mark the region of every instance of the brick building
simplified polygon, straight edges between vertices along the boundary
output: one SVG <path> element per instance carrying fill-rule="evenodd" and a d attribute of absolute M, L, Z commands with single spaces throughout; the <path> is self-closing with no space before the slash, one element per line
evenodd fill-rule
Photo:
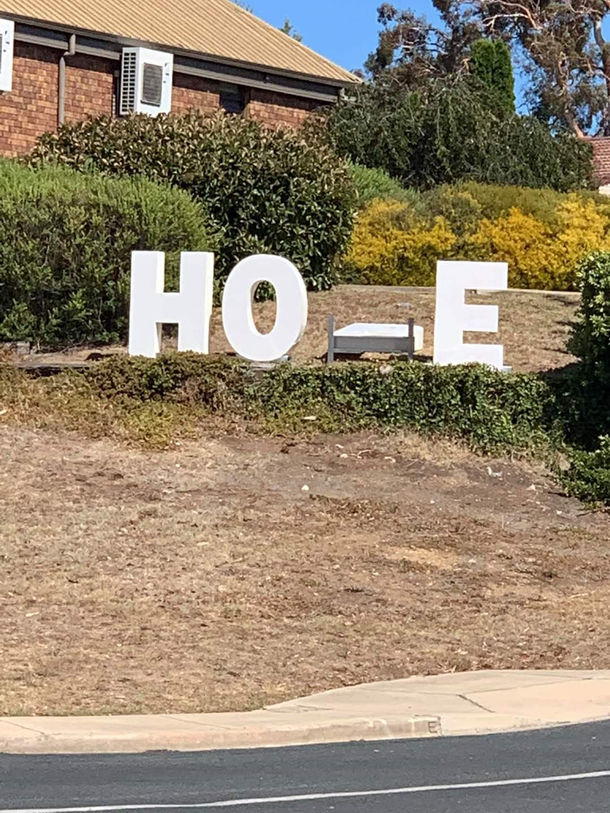
<path fill-rule="evenodd" d="M 610 195 L 610 137 L 597 137 L 590 140 L 593 150 L 594 178 L 596 187 L 601 194 Z"/>
<path fill-rule="evenodd" d="M 0 0 L 0 154 L 12 156 L 28 152 L 42 133 L 54 130 L 58 124 L 101 115 L 117 116 L 137 112 L 153 115 L 198 109 L 211 114 L 222 109 L 252 117 L 272 125 L 298 125 L 313 109 L 335 101 L 343 89 L 358 81 L 354 76 L 228 0 L 19 0 Z"/>

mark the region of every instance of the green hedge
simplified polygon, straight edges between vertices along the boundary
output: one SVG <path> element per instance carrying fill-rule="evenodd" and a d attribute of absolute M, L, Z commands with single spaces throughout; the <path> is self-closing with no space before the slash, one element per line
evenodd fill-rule
<path fill-rule="evenodd" d="M 269 420 L 283 426 L 299 426 L 304 416 L 317 416 L 316 428 L 349 431 L 366 427 L 407 428 L 427 434 L 438 434 L 467 439 L 478 450 L 525 449 L 544 440 L 553 427 L 555 403 L 553 392 L 541 379 L 533 375 L 505 374 L 482 366 L 442 367 L 421 364 L 395 363 L 388 374 L 377 365 L 368 363 L 300 366 L 280 365 L 260 378 L 255 377 L 250 366 L 240 362 L 191 354 L 167 354 L 153 360 L 138 358 L 116 357 L 87 372 L 88 379 L 99 393 L 108 397 L 134 398 L 138 400 L 165 399 L 198 403 L 213 409 Z"/>
<path fill-rule="evenodd" d="M 318 138 L 289 129 L 274 129 L 241 117 L 220 116 L 208 119 L 197 112 L 182 116 L 136 116 L 118 119 L 103 118 L 62 126 L 57 133 L 43 136 L 30 159 L 35 163 L 50 161 L 68 165 L 78 170 L 123 176 L 142 176 L 152 180 L 166 182 L 187 191 L 200 201 L 223 232 L 223 244 L 217 258 L 217 281 L 221 283 L 236 262 L 251 254 L 264 253 L 280 254 L 296 263 L 310 290 L 328 289 L 333 283 L 335 261 L 343 253 L 352 231 L 355 192 L 347 162 L 339 158 Z"/>
<path fill-rule="evenodd" d="M 28 340 L 46 346 L 62 346 L 94 341 L 109 342 L 126 338 L 128 327 L 128 306 L 131 251 L 136 250 L 157 250 L 167 252 L 168 284 L 176 284 L 179 251 L 217 250 L 220 244 L 217 235 L 207 226 L 204 211 L 186 193 L 141 180 L 121 180 L 84 175 L 62 168 L 29 168 L 8 160 L 0 160 L 0 217 L 5 235 L 0 244 L 0 340 Z"/>

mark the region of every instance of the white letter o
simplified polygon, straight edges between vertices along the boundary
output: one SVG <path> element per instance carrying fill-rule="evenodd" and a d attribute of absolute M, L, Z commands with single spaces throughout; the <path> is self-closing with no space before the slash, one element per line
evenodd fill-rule
<path fill-rule="evenodd" d="M 222 308 L 223 325 L 227 339 L 237 354 L 248 360 L 260 362 L 274 361 L 284 357 L 302 337 L 307 324 L 308 304 L 306 286 L 297 268 L 287 259 L 272 255 L 256 255 L 239 262 L 228 277 L 224 290 Z M 261 334 L 255 326 L 252 310 L 253 297 L 257 287 L 262 282 L 270 283 L 274 287 L 276 295 L 276 321 L 271 333 Z"/>

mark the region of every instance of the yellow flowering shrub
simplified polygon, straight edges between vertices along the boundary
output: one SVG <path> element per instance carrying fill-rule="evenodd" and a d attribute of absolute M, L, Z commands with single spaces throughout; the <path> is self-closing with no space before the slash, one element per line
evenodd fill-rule
<path fill-rule="evenodd" d="M 553 229 L 530 215 L 526 215 L 516 209 L 511 209 L 509 213 L 493 221 L 485 218 L 481 221 L 476 232 L 467 238 L 465 249 L 466 258 L 484 261 L 501 261 L 509 263 L 509 286 L 517 288 L 545 288 L 547 281 L 554 280 L 562 266 L 561 250 L 558 243 L 554 238 Z"/>
<path fill-rule="evenodd" d="M 351 245 L 345 260 L 345 267 L 349 278 L 366 283 L 384 285 L 434 285 L 437 261 L 443 259 L 506 261 L 509 265 L 509 286 L 517 288 L 535 288 L 553 290 L 570 290 L 576 286 L 576 269 L 580 261 L 594 250 L 610 250 L 610 205 L 591 195 L 553 193 L 553 200 L 542 190 L 514 190 L 506 199 L 527 201 L 527 212 L 515 206 L 484 216 L 477 212 L 478 203 L 467 190 L 459 189 L 453 194 L 445 187 L 440 195 L 430 195 L 428 211 L 404 202 L 375 200 L 359 215 Z"/>
<path fill-rule="evenodd" d="M 435 285 L 436 260 L 450 252 L 457 240 L 444 218 L 436 216 L 430 223 L 418 218 L 408 204 L 392 201 L 376 200 L 358 217 L 350 249 L 345 261 L 349 274 L 365 283 L 381 285 Z"/>
<path fill-rule="evenodd" d="M 527 215 L 514 208 L 494 221 L 484 218 L 480 223 L 476 232 L 468 237 L 465 244 L 467 258 L 509 262 L 509 286 L 516 288 L 534 288 L 552 290 L 569 290 L 575 287 L 575 274 L 578 263 L 592 251 L 610 248 L 610 221 L 607 216 L 598 211 L 593 201 L 583 201 L 574 196 L 570 196 L 558 206 L 554 224 L 545 224 L 531 215 Z"/>

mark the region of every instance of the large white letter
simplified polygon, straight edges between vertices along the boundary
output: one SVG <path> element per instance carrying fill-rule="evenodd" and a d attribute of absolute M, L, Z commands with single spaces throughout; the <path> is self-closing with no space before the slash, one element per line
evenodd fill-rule
<path fill-rule="evenodd" d="M 465 305 L 465 290 L 506 290 L 508 283 L 508 263 L 476 262 L 458 262 L 442 261 L 437 263 L 436 307 L 434 345 L 434 363 L 444 365 L 478 362 L 502 369 L 503 365 L 503 345 L 464 344 L 463 337 L 464 331 L 497 332 L 499 312 L 498 306 Z"/>
<path fill-rule="evenodd" d="M 155 357 L 160 352 L 162 324 L 178 324 L 178 351 L 193 351 L 205 354 L 209 352 L 210 321 L 213 302 L 214 254 L 198 252 L 185 252 L 181 254 L 180 279 L 180 292 L 164 293 L 165 255 L 161 252 L 132 252 L 129 339 L 129 355 Z"/>
<path fill-rule="evenodd" d="M 260 362 L 280 360 L 301 339 L 306 327 L 308 310 L 307 291 L 301 274 L 291 262 L 278 256 L 256 255 L 241 261 L 233 270 L 227 280 L 223 296 L 223 324 L 227 339 L 237 354 L 249 360 Z M 271 333 L 262 334 L 257 330 L 252 313 L 252 300 L 257 287 L 260 282 L 268 282 L 274 287 L 276 295 L 276 321 Z"/>

